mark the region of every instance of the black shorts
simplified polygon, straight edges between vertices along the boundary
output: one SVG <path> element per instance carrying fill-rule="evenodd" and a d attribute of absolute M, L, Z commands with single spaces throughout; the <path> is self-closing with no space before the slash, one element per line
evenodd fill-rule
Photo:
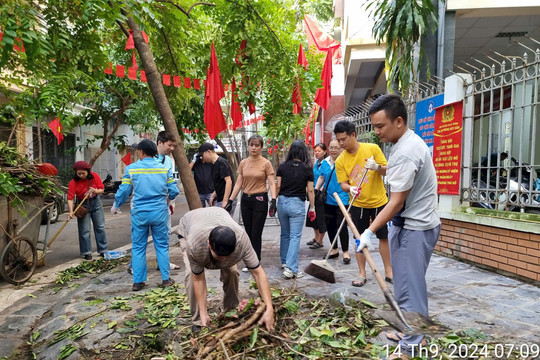
<path fill-rule="evenodd" d="M 309 218 L 306 212 L 306 222 L 305 226 L 308 227 L 315 229 L 324 234 L 327 230 L 325 218 L 325 204 L 315 200 L 315 204 L 316 218 L 313 222 L 309 220 Z M 309 213 L 309 209 L 308 207 L 308 211 Z"/>
<path fill-rule="evenodd" d="M 385 205 L 377 208 L 361 208 L 353 206 L 351 207 L 350 212 L 351 217 L 359 233 L 361 234 L 369 227 L 371 223 L 380 212 L 384 209 Z M 379 229 L 376 233 L 377 238 L 382 239 L 388 239 L 388 227 L 385 225 Z"/>

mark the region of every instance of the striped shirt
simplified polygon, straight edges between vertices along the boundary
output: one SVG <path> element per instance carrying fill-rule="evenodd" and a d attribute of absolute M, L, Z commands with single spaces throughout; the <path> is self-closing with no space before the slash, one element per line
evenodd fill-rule
<path fill-rule="evenodd" d="M 224 269 L 232 266 L 243 260 L 245 265 L 249 269 L 256 269 L 260 264 L 258 258 L 251 244 L 249 237 L 242 227 L 234 221 L 227 211 L 219 207 L 207 207 L 193 210 L 184 215 L 179 224 L 177 232 L 185 238 L 187 242 L 187 254 L 190 264 L 191 269 L 194 274 L 200 274 L 204 272 L 204 269 Z M 210 247 L 208 242 L 210 233 L 214 228 L 221 225 L 229 227 L 235 232 L 237 241 L 234 252 L 228 256 L 224 261 L 219 261 L 212 257 L 210 251 Z"/>

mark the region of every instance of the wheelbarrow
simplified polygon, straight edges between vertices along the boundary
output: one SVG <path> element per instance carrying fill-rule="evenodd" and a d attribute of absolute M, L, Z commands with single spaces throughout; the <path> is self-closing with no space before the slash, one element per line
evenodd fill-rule
<path fill-rule="evenodd" d="M 37 265 L 38 255 L 36 246 L 38 242 L 41 222 L 41 213 L 49 207 L 53 205 L 52 203 L 44 205 L 44 199 L 40 196 L 24 196 L 19 196 L 20 201 L 16 206 L 13 198 L 10 197 L 0 196 L 0 275 L 7 281 L 12 284 L 19 285 L 29 280 L 33 274 Z M 48 233 L 49 221 L 47 224 L 47 235 Z"/>

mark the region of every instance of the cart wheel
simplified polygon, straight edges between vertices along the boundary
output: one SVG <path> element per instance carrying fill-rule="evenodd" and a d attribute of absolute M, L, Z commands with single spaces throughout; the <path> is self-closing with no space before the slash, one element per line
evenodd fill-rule
<path fill-rule="evenodd" d="M 17 285 L 23 283 L 30 279 L 35 270 L 37 261 L 37 250 L 34 244 L 27 238 L 23 237 L 20 237 L 8 242 L 0 258 L 0 273 L 7 282 Z"/>

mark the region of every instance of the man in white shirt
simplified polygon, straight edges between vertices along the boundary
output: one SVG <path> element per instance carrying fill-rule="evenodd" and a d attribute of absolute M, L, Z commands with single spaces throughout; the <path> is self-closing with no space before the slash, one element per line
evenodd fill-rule
<path fill-rule="evenodd" d="M 407 127 L 407 110 L 401 98 L 393 94 L 388 94 L 378 98 L 370 107 L 369 112 L 374 130 L 381 141 L 394 144 L 391 149 L 386 172 L 387 180 L 390 186 L 390 200 L 366 230 L 362 233 L 359 248 L 370 247 L 376 231 L 392 220 L 392 225 L 389 235 L 391 258 L 394 277 L 394 290 L 399 307 L 406 312 L 417 312 L 428 318 L 428 308 L 427 287 L 425 276 L 430 259 L 441 229 L 441 222 L 436 212 L 437 202 L 437 178 L 429 149 L 423 140 Z M 402 353 L 402 359 L 408 356 L 418 356 L 413 351 L 418 349 L 424 337 L 423 335 L 407 335 L 395 332 L 386 334 L 388 339 L 399 342 Z M 392 356 L 388 359 L 398 358 Z"/>

